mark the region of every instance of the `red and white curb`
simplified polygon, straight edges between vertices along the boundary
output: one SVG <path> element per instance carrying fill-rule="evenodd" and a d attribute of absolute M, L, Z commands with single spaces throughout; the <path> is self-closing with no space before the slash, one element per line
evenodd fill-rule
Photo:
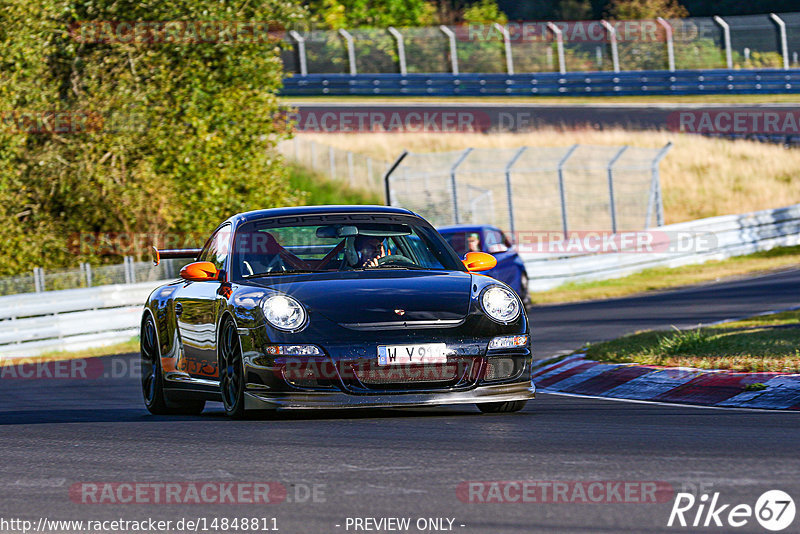
<path fill-rule="evenodd" d="M 800 410 L 800 374 L 768 372 L 760 373 L 748 373 L 719 370 L 704 370 L 689 368 L 669 368 L 628 364 L 608 364 L 585 359 L 583 355 L 577 354 L 556 361 L 546 362 L 533 370 L 533 381 L 539 391 L 565 393 L 632 400 L 712 406 L 766 409 Z M 766 388 L 755 390 L 745 390 L 750 384 L 763 384 Z"/>

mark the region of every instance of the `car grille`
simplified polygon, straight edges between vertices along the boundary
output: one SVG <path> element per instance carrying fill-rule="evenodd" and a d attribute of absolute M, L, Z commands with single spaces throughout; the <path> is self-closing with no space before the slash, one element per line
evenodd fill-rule
<path fill-rule="evenodd" d="M 380 366 L 373 362 L 357 364 L 353 366 L 354 377 L 364 386 L 370 389 L 400 389 L 404 390 L 425 389 L 454 386 L 465 380 L 469 375 L 473 365 L 472 358 L 450 361 L 445 364 L 402 365 L 392 366 Z"/>

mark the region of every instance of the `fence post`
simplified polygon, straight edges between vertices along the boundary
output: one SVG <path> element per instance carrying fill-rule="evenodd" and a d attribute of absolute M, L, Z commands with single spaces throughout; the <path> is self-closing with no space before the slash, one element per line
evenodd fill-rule
<path fill-rule="evenodd" d="M 300 71 L 300 76 L 307 76 L 307 60 L 305 44 L 305 38 L 300 35 L 296 30 L 290 30 L 289 35 L 297 42 L 297 47 L 298 59 Z"/>
<path fill-rule="evenodd" d="M 613 70 L 616 74 L 620 72 L 618 49 L 617 37 L 617 33 L 615 27 L 605 20 L 600 20 L 601 24 L 606 30 L 609 36 L 611 49 Z"/>
<path fill-rule="evenodd" d="M 124 284 L 130 284 L 132 283 L 130 270 L 129 267 L 129 256 L 124 256 L 123 259 Z"/>
<path fill-rule="evenodd" d="M 770 17 L 777 25 L 779 30 L 779 34 L 781 46 L 781 53 L 783 61 L 783 68 L 789 70 L 789 59 L 787 39 L 786 28 L 785 22 L 777 15 L 771 12 Z"/>
<path fill-rule="evenodd" d="M 354 159 L 353 152 L 347 150 L 348 177 L 350 186 L 354 186 L 355 179 L 354 172 Z"/>
<path fill-rule="evenodd" d="M 336 179 L 335 158 L 334 147 L 329 145 L 328 149 L 329 161 L 329 170 L 331 179 Z"/>
<path fill-rule="evenodd" d="M 578 143 L 570 147 L 566 153 L 558 163 L 558 179 L 560 199 L 562 218 L 562 229 L 564 234 L 564 238 L 568 240 L 568 221 L 565 188 L 563 170 L 564 166 L 573 153 L 579 146 Z"/>
<path fill-rule="evenodd" d="M 348 59 L 349 65 L 350 75 L 356 75 L 357 73 L 356 59 L 354 45 L 354 40 L 352 35 L 346 30 L 342 28 L 337 31 L 345 40 L 347 45 Z"/>
<path fill-rule="evenodd" d="M 515 221 L 513 206 L 513 194 L 511 180 L 511 172 L 512 168 L 528 147 L 521 147 L 509 161 L 505 168 L 506 188 L 507 200 L 509 219 L 510 232 L 512 236 L 512 242 L 516 244 L 517 243 Z"/>
<path fill-rule="evenodd" d="M 450 174 L 452 195 L 453 203 L 454 221 L 455 225 L 460 223 L 457 189 L 456 171 L 461 164 L 473 150 L 473 148 L 467 148 L 456 160 L 450 170 Z"/>
<path fill-rule="evenodd" d="M 674 44 L 673 31 L 671 24 L 665 19 L 661 17 L 657 17 L 657 22 L 664 28 L 665 32 L 667 46 L 668 66 L 669 71 L 674 72 L 675 70 Z"/>
<path fill-rule="evenodd" d="M 725 49 L 726 59 L 726 64 L 728 69 L 733 69 L 732 55 L 730 33 L 730 28 L 728 24 L 719 16 L 714 16 L 713 19 L 723 30 L 723 37 Z"/>
<path fill-rule="evenodd" d="M 386 203 L 387 207 L 392 205 L 391 196 L 391 189 L 389 181 L 390 177 L 406 157 L 410 153 L 406 150 L 405 149 L 396 159 L 387 169 L 385 173 L 383 178 L 385 190 Z"/>
<path fill-rule="evenodd" d="M 444 25 L 441 25 L 439 28 L 447 37 L 449 41 L 450 52 L 451 58 L 451 70 L 452 74 L 457 75 L 459 74 L 459 69 L 457 53 L 457 49 L 456 38 L 454 32 Z"/>
<path fill-rule="evenodd" d="M 397 48 L 399 67 L 400 73 L 403 77 L 407 75 L 407 69 L 406 56 L 404 44 L 404 38 L 401 32 L 400 32 L 395 28 L 389 25 L 388 31 L 395 39 L 397 44 Z"/>
<path fill-rule="evenodd" d="M 664 222 L 663 217 L 663 201 L 661 193 L 659 165 L 661 161 L 666 155 L 671 148 L 672 142 L 670 141 L 657 153 L 651 164 L 651 185 L 647 210 L 645 224 L 645 228 L 649 228 L 652 216 L 653 208 L 656 212 L 656 226 L 663 226 Z"/>
<path fill-rule="evenodd" d="M 312 140 L 310 143 L 311 169 L 316 171 L 317 149 L 316 142 Z"/>
<path fill-rule="evenodd" d="M 92 269 L 91 265 L 87 262 L 88 263 L 84 263 L 85 267 L 85 271 L 86 281 L 87 287 L 92 287 Z"/>
<path fill-rule="evenodd" d="M 507 74 L 514 75 L 514 71 L 512 51 L 511 46 L 510 35 L 508 29 L 504 26 L 498 23 L 494 23 L 494 27 L 503 35 L 505 55 L 506 57 L 506 62 Z"/>
<path fill-rule="evenodd" d="M 562 30 L 558 28 L 555 24 L 551 22 L 547 22 L 547 28 L 551 30 L 554 34 L 556 38 L 557 45 L 557 49 L 559 65 L 559 72 L 564 75 L 566 72 L 565 56 L 564 49 L 563 34 Z"/>
<path fill-rule="evenodd" d="M 628 148 L 627 144 L 621 148 L 612 158 L 609 162 L 607 170 L 610 205 L 610 211 L 612 227 L 612 233 L 617 234 L 617 228 L 616 211 L 613 178 L 613 166 L 622 155 Z"/>
<path fill-rule="evenodd" d="M 41 275 L 42 268 L 38 267 L 34 267 L 33 270 L 34 290 L 37 294 L 44 291 L 43 277 Z"/>

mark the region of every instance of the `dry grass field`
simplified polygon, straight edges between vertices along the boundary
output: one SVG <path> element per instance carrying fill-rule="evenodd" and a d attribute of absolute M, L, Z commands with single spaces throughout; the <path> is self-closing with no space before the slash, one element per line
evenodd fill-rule
<path fill-rule="evenodd" d="M 800 202 L 800 149 L 787 149 L 779 145 L 742 140 L 716 139 L 693 135 L 654 131 L 632 132 L 621 130 L 578 130 L 572 131 L 540 130 L 534 132 L 519 134 L 303 134 L 306 138 L 387 160 L 393 160 L 403 148 L 417 152 L 447 151 L 469 147 L 484 148 L 507 148 L 523 146 L 567 146 L 577 143 L 592 145 L 627 145 L 643 147 L 661 147 L 671 140 L 674 146 L 661 165 L 661 174 L 666 224 L 719 215 L 740 213 L 784 206 Z"/>

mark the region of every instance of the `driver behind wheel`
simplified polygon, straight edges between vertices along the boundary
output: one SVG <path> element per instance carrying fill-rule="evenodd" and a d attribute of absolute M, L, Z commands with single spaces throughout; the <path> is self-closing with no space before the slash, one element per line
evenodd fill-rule
<path fill-rule="evenodd" d="M 373 268 L 379 266 L 378 260 L 388 255 L 383 244 L 383 240 L 378 237 L 360 235 L 356 237 L 355 246 L 359 256 L 359 261 L 355 268 Z"/>

